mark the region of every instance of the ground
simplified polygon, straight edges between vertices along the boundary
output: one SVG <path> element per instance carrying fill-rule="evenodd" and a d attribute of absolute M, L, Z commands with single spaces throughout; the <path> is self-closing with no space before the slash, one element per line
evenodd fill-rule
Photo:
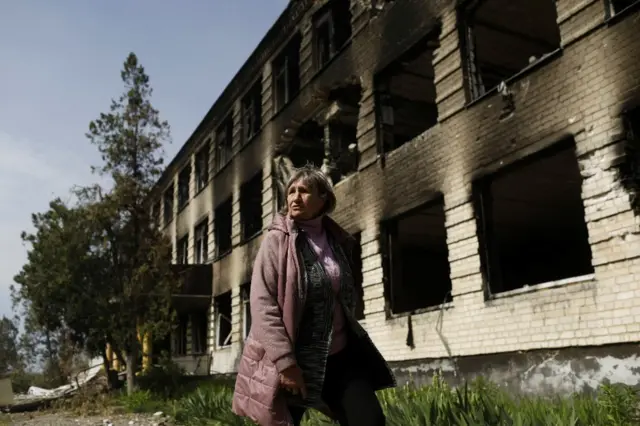
<path fill-rule="evenodd" d="M 0 414 L 0 425 L 31 426 L 135 426 L 169 426 L 173 425 L 163 413 L 147 414 L 117 414 L 98 416 L 80 416 L 69 413 L 29 413 L 27 414 Z"/>

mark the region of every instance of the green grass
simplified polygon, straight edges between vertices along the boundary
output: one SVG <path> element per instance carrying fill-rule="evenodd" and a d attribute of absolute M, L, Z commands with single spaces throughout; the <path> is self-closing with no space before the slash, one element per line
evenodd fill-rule
<path fill-rule="evenodd" d="M 624 386 L 602 386 L 595 395 L 575 395 L 571 397 L 516 397 L 483 380 L 478 380 L 458 388 L 450 388 L 440 377 L 435 377 L 429 386 L 417 387 L 409 385 L 380 392 L 379 397 L 387 417 L 387 426 L 547 426 L 623 426 L 640 425 L 640 397 L 634 389 Z M 121 397 L 121 404 L 131 411 L 162 411 L 174 417 L 178 423 L 188 426 L 219 426 L 252 425 L 250 421 L 232 415 L 230 408 L 233 389 L 230 383 L 206 383 L 172 400 L 164 400 L 144 391 L 138 392 L 130 397 Z M 332 424 L 317 412 L 308 413 L 304 425 L 315 426 Z"/>

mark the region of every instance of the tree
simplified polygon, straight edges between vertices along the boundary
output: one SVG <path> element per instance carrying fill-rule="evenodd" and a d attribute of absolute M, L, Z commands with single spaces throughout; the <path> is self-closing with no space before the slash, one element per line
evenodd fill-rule
<path fill-rule="evenodd" d="M 162 144 L 169 140 L 169 128 L 166 122 L 160 121 L 158 112 L 150 103 L 152 92 L 147 75 L 133 53 L 126 58 L 121 74 L 125 93 L 113 101 L 109 113 L 103 113 L 89 125 L 88 139 L 97 146 L 102 156 L 103 165 L 91 168 L 96 173 L 111 180 L 112 185 L 108 190 L 99 185 L 75 188 L 76 203 L 71 207 L 57 199 L 50 204 L 49 211 L 31 216 L 35 232 L 22 234 L 23 241 L 29 245 L 28 261 L 15 278 L 17 285 L 13 290 L 14 304 L 20 305 L 26 313 L 32 332 L 40 332 L 31 346 L 44 348 L 44 354 L 59 354 L 62 343 L 71 343 L 71 347 L 81 347 L 93 356 L 101 354 L 107 368 L 106 344 L 110 345 L 120 359 L 126 361 L 128 391 L 133 392 L 140 345 L 138 336 L 146 334 L 164 335 L 171 331 L 172 321 L 171 297 L 180 283 L 170 269 L 171 243 L 157 227 L 148 210 L 149 197 L 155 183 L 162 171 L 163 157 Z"/>
<path fill-rule="evenodd" d="M 151 104 L 152 89 L 148 77 L 135 54 L 131 53 L 125 60 L 121 76 L 124 86 L 124 93 L 112 103 L 109 113 L 102 113 L 98 119 L 90 123 L 87 137 L 101 152 L 103 165 L 93 169 L 101 175 L 110 177 L 114 187 L 107 193 L 96 187 L 86 189 L 80 194 L 88 208 L 90 220 L 102 226 L 104 243 L 100 248 L 109 255 L 112 281 L 114 292 L 112 302 L 117 309 L 117 328 L 111 328 L 111 338 L 126 354 L 128 393 L 134 390 L 137 359 L 140 352 L 139 333 L 165 334 L 170 331 L 172 323 L 171 297 L 178 284 L 170 270 L 171 244 L 157 227 L 148 209 L 149 197 L 155 183 L 163 171 L 163 144 L 170 141 L 169 123 L 160 120 L 159 113 Z"/>
<path fill-rule="evenodd" d="M 18 329 L 14 322 L 5 316 L 0 319 L 0 374 L 5 374 L 22 367 L 21 359 L 18 347 Z"/>

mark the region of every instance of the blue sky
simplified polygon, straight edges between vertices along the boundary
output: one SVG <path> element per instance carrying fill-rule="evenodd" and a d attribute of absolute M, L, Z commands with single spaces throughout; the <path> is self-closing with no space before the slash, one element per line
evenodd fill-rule
<path fill-rule="evenodd" d="M 168 157 L 172 157 L 195 128 L 209 108 L 287 4 L 289 0 L 189 0 L 185 1 L 117 0 L 3 0 L 0 6 L 0 144 L 0 315 L 12 315 L 9 287 L 26 259 L 26 250 L 19 237 L 22 230 L 30 230 L 30 213 L 45 210 L 49 201 L 55 196 L 68 197 L 68 189 L 75 184 L 85 184 L 97 180 L 90 173 L 90 166 L 99 162 L 97 151 L 84 137 L 89 122 L 109 107 L 110 99 L 119 95 L 122 90 L 119 72 L 128 52 L 135 52 L 150 76 L 154 92 L 153 103 L 172 127 L 173 144 L 166 147 Z"/>

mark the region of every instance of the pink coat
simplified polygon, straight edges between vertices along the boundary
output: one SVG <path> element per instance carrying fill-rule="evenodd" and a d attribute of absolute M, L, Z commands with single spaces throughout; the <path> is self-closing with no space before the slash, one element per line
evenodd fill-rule
<path fill-rule="evenodd" d="M 301 318 L 302 309 L 298 286 L 301 281 L 300 269 L 295 244 L 297 232 L 292 220 L 280 214 L 277 214 L 262 243 L 254 263 L 250 294 L 250 303 L 252 319 L 251 331 L 245 342 L 243 353 L 239 363 L 232 408 L 235 414 L 248 417 L 261 426 L 289 426 L 293 425 L 285 400 L 279 394 L 279 372 L 296 364 L 294 345 L 297 327 Z M 329 218 L 325 218 L 325 227 L 339 243 L 345 243 L 348 237 L 347 233 Z"/>

